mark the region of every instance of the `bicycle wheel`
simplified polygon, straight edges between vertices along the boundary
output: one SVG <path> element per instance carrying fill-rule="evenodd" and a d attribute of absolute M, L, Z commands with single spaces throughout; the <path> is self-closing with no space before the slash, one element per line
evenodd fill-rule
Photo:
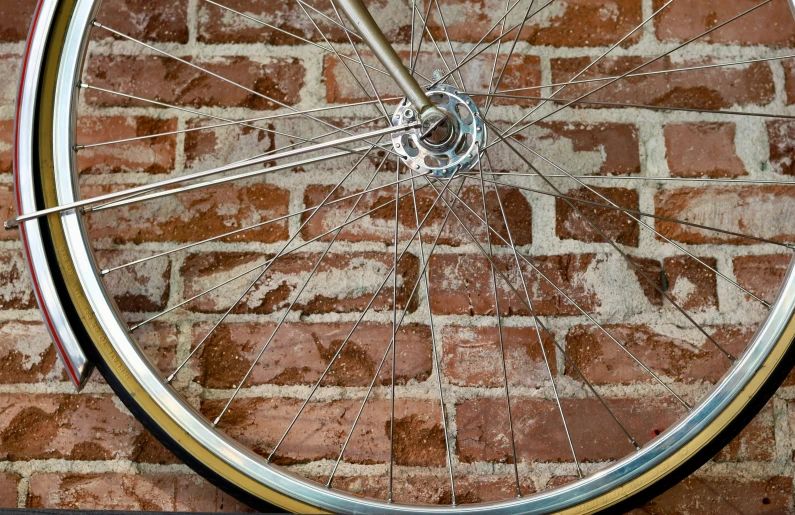
<path fill-rule="evenodd" d="M 15 177 L 20 225 L 39 302 L 57 344 L 79 345 L 134 414 L 169 448 L 206 478 L 253 506 L 347 513 L 587 513 L 625 509 L 669 487 L 717 453 L 762 407 L 791 369 L 795 289 L 791 262 L 792 136 L 795 132 L 789 85 L 795 25 L 786 0 L 751 2 L 528 0 L 494 4 L 372 2 L 373 20 L 395 47 L 419 88 L 406 88 L 388 55 L 376 58 L 362 41 L 370 27 L 351 1 L 287 4 L 238 0 L 146 4 L 85 0 L 41 0 L 31 33 L 18 104 Z"/>

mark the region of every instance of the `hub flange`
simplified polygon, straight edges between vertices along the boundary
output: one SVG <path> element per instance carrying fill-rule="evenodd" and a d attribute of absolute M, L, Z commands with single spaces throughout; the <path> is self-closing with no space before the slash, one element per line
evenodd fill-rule
<path fill-rule="evenodd" d="M 420 173 L 428 173 L 440 177 L 450 177 L 457 172 L 469 170 L 478 162 L 478 150 L 484 148 L 487 140 L 487 130 L 475 103 L 469 96 L 446 84 L 439 84 L 425 89 L 430 100 L 440 111 L 442 115 L 424 120 L 421 127 L 402 133 L 393 135 L 392 140 L 395 151 L 411 169 Z M 417 121 L 418 112 L 405 98 L 393 114 L 392 121 L 394 125 L 404 124 Z"/>

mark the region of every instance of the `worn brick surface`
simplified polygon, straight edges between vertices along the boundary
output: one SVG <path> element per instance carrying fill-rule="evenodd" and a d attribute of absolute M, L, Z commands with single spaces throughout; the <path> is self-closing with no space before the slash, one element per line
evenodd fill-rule
<path fill-rule="evenodd" d="M 273 331 L 332 236 L 280 257 L 198 350 L 199 342 L 256 276 L 256 270 L 131 332 L 154 368 L 167 377 L 196 349 L 173 383 L 193 406 L 213 421 L 257 359 L 219 428 L 266 457 L 295 417 L 312 385 L 329 372 L 278 450 L 273 461 L 324 485 L 391 339 L 393 301 L 408 314 L 396 337 L 395 501 L 446 504 L 452 501 L 432 344 L 436 344 L 460 504 L 514 499 L 515 489 L 501 354 L 502 342 L 523 495 L 554 488 L 578 479 L 546 368 L 549 362 L 578 457 L 590 472 L 635 451 L 623 432 L 588 389 L 576 365 L 638 442 L 647 446 L 685 412 L 629 354 L 638 358 L 693 404 L 730 368 L 729 360 L 662 295 L 679 305 L 726 351 L 740 357 L 768 311 L 688 254 L 772 303 L 792 259 L 787 248 L 644 216 L 643 220 L 683 247 L 674 248 L 620 211 L 574 203 L 628 254 L 620 257 L 568 204 L 547 194 L 554 191 L 593 202 L 605 201 L 565 175 L 588 176 L 587 185 L 625 208 L 791 244 L 793 187 L 714 184 L 703 179 L 788 180 L 794 175 L 795 122 L 781 119 L 584 106 L 547 117 L 515 134 L 532 166 L 501 144 L 483 157 L 485 200 L 476 174 L 462 184 L 456 213 L 484 249 L 489 235 L 477 217 L 489 217 L 503 338 L 498 330 L 491 265 L 454 217 L 449 218 L 428 265 L 429 291 L 421 283 L 411 304 L 408 297 L 421 275 L 417 241 L 410 245 L 393 283 L 394 186 L 364 195 L 352 216 L 386 205 L 344 229 L 273 339 Z M 391 114 L 398 92 L 384 74 L 338 58 L 315 44 L 355 56 L 329 2 L 298 3 L 285 0 L 220 2 L 250 18 L 205 1 L 106 0 L 97 21 L 230 79 L 234 85 L 95 27 L 83 78 L 88 84 L 186 108 L 190 113 L 85 88 L 80 95 L 76 154 L 83 198 L 208 169 L 299 144 L 309 138 L 330 139 L 332 127 L 350 126 L 353 134 L 383 127 L 379 104 L 326 111 L 327 104 L 369 100 L 371 78 Z M 246 508 L 193 474 L 125 409 L 96 373 L 83 393 L 75 395 L 39 316 L 16 231 L 0 231 L 0 507 L 238 512 Z M 98 266 L 108 268 L 170 252 L 103 276 L 124 321 L 133 324 L 267 261 L 297 232 L 290 250 L 340 225 L 386 153 L 374 150 L 355 168 L 359 155 L 312 163 L 86 216 Z M 481 108 L 488 101 L 480 93 L 496 89 L 520 98 L 495 98 L 486 116 L 502 132 L 523 114 L 529 124 L 560 103 L 527 113 L 555 89 L 539 85 L 568 81 L 666 0 L 569 0 L 535 4 L 499 85 L 489 79 L 503 67 L 514 32 L 484 50 L 455 76 Z M 695 476 L 633 512 L 640 514 L 794 513 L 795 373 L 739 435 Z M 795 104 L 795 64 L 787 59 L 681 73 L 657 73 L 619 81 L 585 100 L 777 114 Z M 590 80 L 623 73 L 757 3 L 677 0 L 579 78 L 586 80 L 557 92 L 558 99 L 575 99 L 606 82 Z M 774 0 L 749 15 L 644 68 L 642 72 L 785 55 L 795 43 L 795 26 L 786 0 Z M 333 485 L 354 495 L 385 499 L 388 486 L 392 353 L 387 354 Z M 15 216 L 12 168 L 13 103 L 33 1 L 0 0 L 0 219 Z M 489 28 L 497 39 L 505 1 L 440 0 L 459 61 Z M 425 35 L 417 69 L 426 79 L 455 65 L 434 1 L 416 3 L 439 49 Z M 366 0 L 375 18 L 407 62 L 411 30 L 408 4 L 396 0 Z M 416 228 L 414 199 L 409 195 L 400 200 L 397 216 L 401 251 Z M 422 235 L 426 257 L 447 211 L 441 201 L 428 217 Z M 438 195 L 425 179 L 417 178 L 417 215 L 424 217 Z M 523 278 L 534 310 L 551 332 L 540 346 L 532 314 L 510 287 L 524 291 Z M 395 180 L 395 160 L 387 157 L 371 188 Z M 350 175 L 330 200 L 352 195 L 309 216 L 349 169 Z M 508 228 L 517 248 L 541 273 L 523 261 L 521 277 L 507 240 Z M 520 23 L 530 3 L 522 1 L 507 18 L 506 29 Z M 249 230 L 175 252 L 170 250 L 253 225 Z M 386 280 L 367 317 L 356 320 L 385 276 Z M 382 68 L 363 43 L 353 39 L 367 64 Z M 605 329 L 599 328 L 540 274 L 544 274 Z M 324 108 L 305 118 L 278 104 L 300 109 Z M 266 161 L 239 171 L 251 172 L 276 164 Z M 676 181 L 638 180 L 641 176 L 672 178 Z M 550 180 L 527 177 L 535 168 Z"/>

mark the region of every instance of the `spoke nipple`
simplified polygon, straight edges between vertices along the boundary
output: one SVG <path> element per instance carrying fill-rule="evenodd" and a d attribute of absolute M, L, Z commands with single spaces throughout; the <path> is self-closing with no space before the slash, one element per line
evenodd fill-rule
<path fill-rule="evenodd" d="M 104 28 L 103 25 L 96 20 L 93 20 L 92 23 L 95 26 L 100 28 Z"/>
<path fill-rule="evenodd" d="M 166 384 L 170 384 L 173 379 L 174 379 L 175 375 L 176 374 L 172 373 L 166 378 L 165 382 Z"/>
<path fill-rule="evenodd" d="M 632 440 L 632 443 L 636 450 L 637 451 L 639 451 L 643 448 L 634 440 Z"/>
<path fill-rule="evenodd" d="M 393 503 L 393 493 L 390 491 L 388 495 L 388 497 L 387 501 L 389 504 Z"/>
<path fill-rule="evenodd" d="M 733 363 L 735 363 L 736 362 L 736 358 L 732 355 L 731 354 L 727 354 L 728 359 Z"/>
<path fill-rule="evenodd" d="M 86 89 L 88 88 L 88 84 L 80 82 L 77 86 L 82 89 Z"/>
<path fill-rule="evenodd" d="M 12 230 L 17 228 L 19 224 L 19 222 L 15 219 L 9 219 L 11 220 L 6 220 L 4 223 L 4 228 L 7 230 Z"/>
<path fill-rule="evenodd" d="M 217 426 L 219 422 L 221 417 L 220 418 L 220 415 L 213 421 L 212 426 L 215 427 Z"/>

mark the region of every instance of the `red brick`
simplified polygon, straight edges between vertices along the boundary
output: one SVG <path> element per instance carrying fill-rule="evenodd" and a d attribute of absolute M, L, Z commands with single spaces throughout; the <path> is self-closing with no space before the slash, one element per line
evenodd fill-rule
<path fill-rule="evenodd" d="M 784 255 L 774 255 L 740 256 L 733 259 L 734 272 L 738 283 L 756 295 L 770 303 L 774 301 L 779 291 L 791 261 L 791 257 L 788 253 Z"/>
<path fill-rule="evenodd" d="M 795 64 L 794 64 L 787 60 L 783 60 L 782 65 L 784 69 L 785 75 L 785 88 L 787 100 L 787 104 L 791 105 L 795 103 Z"/>
<path fill-rule="evenodd" d="M 504 501 L 516 496 L 516 485 L 514 476 L 504 475 L 469 475 L 455 477 L 456 504 L 466 504 Z M 393 480 L 393 498 L 395 502 L 421 504 L 451 504 L 452 498 L 449 478 L 443 475 L 443 470 L 441 475 L 431 476 L 396 477 Z M 335 477 L 333 484 L 334 488 L 345 490 L 355 495 L 385 500 L 388 492 L 388 480 L 385 476 Z M 523 496 L 535 492 L 535 487 L 531 478 L 520 478 L 520 484 Z"/>
<path fill-rule="evenodd" d="M 168 173 L 173 171 L 175 162 L 176 135 L 170 135 L 105 146 L 82 149 L 78 152 L 78 171 L 83 174 L 92 173 L 120 173 L 125 172 Z M 134 117 L 115 116 L 111 117 L 78 117 L 77 134 L 77 142 L 81 145 L 87 145 L 115 140 L 132 138 L 177 130 L 177 120 L 172 118 L 163 120 L 149 117 Z"/>
<path fill-rule="evenodd" d="M 326 56 L 324 62 L 324 76 L 326 83 L 326 100 L 330 103 L 338 103 L 364 101 L 368 99 L 362 90 L 335 56 Z M 507 89 L 540 85 L 541 81 L 540 57 L 515 54 L 506 70 L 501 87 Z M 467 91 L 487 91 L 494 60 L 494 54 L 484 52 L 463 68 Z M 403 96 L 392 79 L 380 73 L 371 73 L 371 78 L 381 97 Z M 429 51 L 420 53 L 417 71 L 427 77 L 442 63 Z M 495 105 L 517 104 L 524 105 L 533 105 L 527 101 L 504 99 L 494 101 Z M 514 93 L 526 96 L 538 96 L 536 91 Z M 409 52 L 401 52 L 401 56 L 407 63 L 409 56 Z M 361 73 L 360 83 L 369 85 L 366 77 Z M 371 55 L 361 51 L 366 63 Z M 498 67 L 502 66 L 504 58 L 498 59 Z M 475 98 L 476 103 L 483 104 L 482 98 Z M 451 78 L 446 81 L 452 83 Z"/>
<path fill-rule="evenodd" d="M 55 348 L 43 324 L 36 322 L 9 321 L 0 323 L 0 383 L 37 383 L 64 379 Z"/>
<path fill-rule="evenodd" d="M 769 160 L 773 171 L 780 174 L 789 175 L 795 175 L 795 161 L 793 161 L 792 156 L 795 151 L 795 124 L 784 120 L 771 120 L 766 123 L 767 132 L 769 143 Z"/>
<path fill-rule="evenodd" d="M 290 45 L 301 44 L 298 39 L 252 21 L 244 19 L 208 3 L 200 3 L 199 8 L 198 40 L 207 43 L 257 43 Z M 300 37 L 328 46 L 313 25 L 298 3 L 281 0 L 265 4 L 252 0 L 232 0 L 223 4 L 228 7 Z M 410 18 L 407 11 L 402 9 L 402 4 L 392 4 L 386 0 L 367 0 L 366 4 L 391 44 L 409 43 L 410 25 Z M 307 8 L 306 10 L 327 38 L 334 43 L 349 43 L 343 31 L 313 11 Z M 332 19 L 337 20 L 336 14 L 329 3 L 317 3 L 313 6 Z M 358 49 L 363 50 L 367 46 L 355 39 Z M 348 62 L 349 66 L 354 67 L 355 63 Z M 356 57 L 352 51 L 347 54 Z M 399 12 L 394 12 L 398 5 Z"/>
<path fill-rule="evenodd" d="M 639 150 L 638 129 L 635 125 L 620 123 L 579 123 L 550 121 L 536 124 L 513 136 L 573 175 L 619 175 L 639 173 L 641 171 Z M 489 162 L 495 172 L 527 171 L 527 164 L 505 145 L 498 145 L 489 149 Z M 510 124 L 494 122 L 496 127 L 503 132 L 507 130 Z M 541 169 L 545 175 L 551 172 Z"/>
<path fill-rule="evenodd" d="M 356 312 L 363 310 L 392 266 L 394 257 L 391 253 L 366 252 L 327 255 L 293 309 L 308 313 Z M 307 252 L 280 257 L 265 275 L 232 313 L 269 313 L 286 307 L 292 302 L 296 289 L 301 286 L 321 255 Z M 210 287 L 267 261 L 272 255 L 245 253 L 207 253 L 188 256 L 182 270 L 185 283 L 184 298 L 192 296 Z M 254 272 L 204 296 L 192 304 L 194 310 L 207 312 L 219 312 L 228 309 L 255 277 Z M 419 259 L 407 253 L 398 264 L 398 309 L 403 309 L 419 275 Z M 389 279 L 372 305 L 373 310 L 392 310 L 392 280 Z M 416 294 L 409 311 L 416 310 Z"/>
<path fill-rule="evenodd" d="M 440 314 L 480 315 L 493 314 L 495 310 L 490 262 L 479 255 L 434 254 L 429 264 L 431 292 L 431 306 L 434 312 Z M 586 311 L 593 311 L 600 303 L 598 298 L 582 279 L 590 267 L 602 261 L 592 254 L 549 256 L 536 257 L 533 262 L 547 277 L 564 291 Z M 579 311 L 553 288 L 549 283 L 523 264 L 534 311 L 539 315 L 580 315 Z M 512 289 L 506 285 L 501 276 L 497 274 L 500 305 L 503 316 L 514 315 L 530 315 L 529 310 Z M 519 292 L 524 292 L 513 259 L 506 256 L 497 256 L 495 262 Z"/>
<path fill-rule="evenodd" d="M 255 224 L 269 221 L 288 213 L 289 191 L 269 184 L 256 183 L 246 186 L 228 183 L 199 189 L 101 212 L 89 216 L 89 230 L 92 238 L 106 244 L 114 244 L 154 242 L 190 242 L 202 240 Z M 251 241 L 271 243 L 286 239 L 288 235 L 286 219 L 241 232 L 224 240 L 234 242 Z M 86 198 L 131 187 L 131 185 L 85 187 L 83 192 Z"/>
<path fill-rule="evenodd" d="M 36 6 L 36 2 L 30 1 L 16 2 L 8 1 L 0 4 L 0 42 L 18 42 L 25 41 L 28 35 L 28 31 Z"/>
<path fill-rule="evenodd" d="M 0 309 L 32 309 L 36 304 L 33 292 L 30 284 L 25 261 L 21 252 L 14 250 L 5 250 L 0 252 Z"/>
<path fill-rule="evenodd" d="M 285 385 L 311 385 L 315 384 L 352 329 L 353 324 L 309 324 L 295 323 L 282 326 L 246 382 L 246 387 L 268 384 Z M 206 342 L 199 353 L 199 374 L 195 381 L 208 388 L 235 388 L 270 337 L 276 324 L 241 324 L 221 325 Z M 392 337 L 392 324 L 361 323 L 322 382 L 323 386 L 365 387 L 369 385 Z M 431 340 L 429 328 L 425 325 L 412 325 L 401 328 L 397 336 L 396 351 L 397 356 L 395 382 L 403 385 L 410 380 L 425 381 L 431 374 Z M 390 384 L 391 358 L 387 358 L 380 374 L 379 384 Z M 193 342 L 200 342 L 212 326 L 204 323 L 194 329 Z"/>
<path fill-rule="evenodd" d="M 170 278 L 171 264 L 168 259 L 159 258 L 111 272 L 105 276 L 105 282 L 110 291 L 114 292 L 114 297 L 117 305 L 122 311 L 131 312 L 141 312 L 158 311 L 166 308 L 171 286 Z M 97 251 L 97 259 L 103 268 L 108 268 L 146 257 L 152 254 L 135 251 Z"/>
<path fill-rule="evenodd" d="M 688 478 L 640 508 L 632 511 L 632 515 L 670 515 L 678 514 L 721 515 L 732 512 L 762 514 L 783 514 L 792 512 L 792 478 L 782 476 L 774 476 L 763 479 L 748 479 L 740 477 L 724 478 L 708 478 L 692 477 Z"/>
<path fill-rule="evenodd" d="M 14 122 L 11 120 L 0 121 L 0 173 L 11 173 L 12 171 Z M 5 203 L 0 203 L 0 205 L 5 205 Z"/>
<path fill-rule="evenodd" d="M 611 0 L 604 2 L 594 2 L 587 0 L 575 0 L 561 4 L 554 4 L 528 19 L 522 31 L 520 39 L 533 45 L 587 47 L 612 45 L 642 22 L 641 3 L 635 0 Z M 477 42 L 505 14 L 505 3 L 498 0 L 492 0 L 480 3 L 476 9 L 461 0 L 445 0 L 440 2 L 450 36 L 455 41 Z M 508 18 L 507 29 L 519 24 L 527 13 L 528 3 L 516 7 Z M 438 40 L 446 39 L 436 16 L 432 16 L 433 35 Z M 490 43 L 498 34 L 498 28 L 484 40 Z M 627 40 L 627 45 L 637 42 L 638 34 Z M 536 3 L 531 13 L 545 5 Z M 513 40 L 513 32 L 504 39 Z"/>
<path fill-rule="evenodd" d="M 358 396 L 350 400 L 309 403 L 279 448 L 273 462 L 280 464 L 300 463 L 322 459 L 336 459 L 361 405 L 362 397 Z M 395 442 L 394 457 L 396 465 L 441 467 L 445 465 L 446 456 L 439 402 L 397 399 L 395 403 Z M 270 453 L 297 413 L 302 403 L 301 399 L 240 398 L 233 403 L 218 425 L 226 433 L 265 457 Z M 353 463 L 385 463 L 389 458 L 390 400 L 370 398 L 345 452 L 344 460 Z M 201 411 L 209 418 L 214 418 L 226 403 L 226 399 L 203 401 Z"/>
<path fill-rule="evenodd" d="M 515 245 L 520 246 L 532 243 L 532 212 L 530 204 L 519 190 L 512 188 L 501 189 L 499 202 L 495 192 L 487 182 L 486 196 L 489 224 L 504 240 L 500 239 L 491 232 L 492 244 L 497 245 L 510 241 L 503 216 L 504 211 Z M 395 195 L 394 188 L 387 188 L 364 195 L 350 219 L 383 205 L 381 209 L 344 228 L 337 239 L 341 241 L 359 242 L 366 241 L 393 242 L 394 238 L 395 209 L 394 202 Z M 438 234 L 448 209 L 443 200 L 436 201 L 436 207 L 427 215 L 440 193 L 429 187 L 416 192 L 417 200 L 416 214 L 412 195 L 400 199 L 398 217 L 400 225 L 400 250 L 404 248 L 416 231 L 418 217 L 422 223 L 422 235 L 426 256 Z M 309 220 L 302 232 L 304 240 L 314 238 L 333 230 L 345 222 L 358 197 L 354 197 L 319 210 L 310 218 L 312 211 L 302 216 L 302 223 Z M 438 241 L 439 245 L 465 245 L 471 243 L 472 238 L 451 215 Z M 463 205 L 455 211 L 479 243 L 486 244 L 486 230 L 483 222 Z M 465 203 L 482 218 L 483 193 L 481 187 L 466 187 L 458 194 L 460 201 Z M 320 206 L 334 186 L 309 185 L 305 191 L 304 203 L 307 208 Z M 340 188 L 331 196 L 330 201 L 362 191 Z M 417 179 L 417 187 L 425 185 L 424 179 Z M 335 233 L 331 233 L 322 239 L 330 241 Z M 410 189 L 401 189 L 401 195 L 408 194 Z"/>
<path fill-rule="evenodd" d="M 502 359 L 499 344 L 499 333 L 496 327 L 463 327 L 445 326 L 441 331 L 441 347 L 443 359 L 443 373 L 449 383 L 460 386 L 481 387 L 503 387 Z M 538 340 L 538 336 L 534 327 L 503 327 L 502 334 L 509 385 L 522 386 L 534 388 L 541 387 L 549 384 L 549 374 Z M 554 375 L 556 368 L 556 347 L 550 338 L 542 331 L 546 353 Z"/>
<path fill-rule="evenodd" d="M 154 2 L 143 0 L 123 0 L 103 5 L 99 13 L 98 21 L 115 30 L 139 40 L 184 43 L 188 43 L 188 0 L 182 0 Z M 121 39 L 104 29 L 93 29 L 92 38 L 101 39 L 112 37 L 117 39 Z"/>
<path fill-rule="evenodd" d="M 795 43 L 795 22 L 786 2 L 773 2 L 755 11 L 743 16 L 697 41 L 704 43 L 711 43 L 753 45 L 765 45 L 787 47 Z M 675 3 L 665 8 L 655 19 L 656 36 L 663 41 L 686 41 L 758 5 L 754 0 L 741 0 L 728 4 L 719 0 L 708 0 L 691 5 Z M 665 0 L 654 0 L 654 10 L 660 9 L 664 4 Z"/>
<path fill-rule="evenodd" d="M 11 184 L 0 184 L 0 217 L 3 221 L 8 220 L 16 216 L 16 200 L 13 185 Z M 14 231 L 4 230 L 0 234 L 0 240 L 17 240 L 19 236 L 18 230 L 12 230 Z M 0 162 L 2 162 L 2 158 L 0 158 Z"/>
<path fill-rule="evenodd" d="M 672 379 L 677 383 L 717 382 L 727 371 L 730 364 L 724 355 L 701 333 L 694 327 L 682 328 L 674 326 L 621 325 L 607 324 L 603 328 L 609 333 L 640 361 L 670 384 Z M 628 353 L 621 348 L 596 326 L 572 326 L 566 338 L 566 353 L 590 382 L 597 385 L 624 384 L 643 382 L 658 384 L 655 379 L 638 365 Z M 738 355 L 744 350 L 754 332 L 743 326 L 706 327 L 707 332 L 722 346 L 734 355 Z M 582 381 L 581 376 L 567 363 L 566 374 L 578 381 Z"/>
<path fill-rule="evenodd" d="M 505 398 L 481 398 L 462 402 L 457 405 L 457 444 L 461 462 L 512 462 Z M 550 400 L 519 398 L 514 396 L 510 399 L 517 455 L 520 461 L 571 462 L 572 456 L 556 403 Z M 562 399 L 563 408 L 578 458 L 584 461 L 598 461 L 618 459 L 632 452 L 634 448 L 620 429 L 597 399 L 590 397 L 585 399 Z M 655 436 L 654 429 L 663 430 L 683 415 L 683 409 L 664 399 L 642 399 L 606 398 L 606 402 L 616 416 L 642 446 Z"/>
<path fill-rule="evenodd" d="M 718 308 L 717 275 L 689 255 L 665 258 L 663 261 L 668 282 L 668 296 L 682 308 L 688 311 L 701 311 Z M 717 270 L 717 262 L 714 258 L 699 256 L 699 260 Z M 658 293 L 660 302 L 662 302 L 662 295 Z"/>
<path fill-rule="evenodd" d="M 144 474 L 136 475 L 115 473 L 97 474 L 78 474 L 36 473 L 31 478 L 26 507 L 37 508 L 95 510 L 109 510 L 118 509 L 135 510 L 217 512 L 249 512 L 248 508 L 196 476 L 184 474 Z"/>
<path fill-rule="evenodd" d="M 585 99 L 589 101 L 612 102 L 706 109 L 728 108 L 735 105 L 766 105 L 774 99 L 775 90 L 771 68 L 765 63 L 757 63 L 740 68 L 735 67 L 713 68 L 697 72 L 661 74 L 620 80 Z M 653 57 L 607 57 L 588 70 L 581 78 L 586 79 L 590 78 L 621 75 L 649 61 Z M 551 63 L 554 83 L 569 80 L 590 63 L 590 58 L 554 58 Z M 643 72 L 707 64 L 704 60 L 672 63 L 669 58 L 663 58 L 639 70 Z M 568 86 L 559 98 L 575 99 L 597 88 L 593 83 Z M 591 108 L 595 106 L 580 105 Z"/>
<path fill-rule="evenodd" d="M 0 508 L 18 508 L 18 485 L 21 477 L 16 474 L 7 472 L 0 473 Z"/>
<path fill-rule="evenodd" d="M 730 231 L 783 242 L 791 242 L 795 236 L 788 219 L 783 214 L 781 206 L 795 197 L 795 188 L 785 186 L 735 187 L 718 188 L 682 188 L 659 191 L 655 196 L 655 214 Z M 742 237 L 728 235 L 662 220 L 656 220 L 655 227 L 660 233 L 675 241 L 694 244 L 720 243 L 738 245 L 749 245 L 759 243 Z"/>
<path fill-rule="evenodd" d="M 104 460 L 128 457 L 133 451 L 134 438 L 142 431 L 140 424 L 131 416 L 121 411 L 111 397 L 91 395 L 1 394 L 0 399 L 0 454 L 4 460 L 15 461 L 35 459 L 51 459 Z"/>
<path fill-rule="evenodd" d="M 189 132 L 185 134 L 185 148 L 186 167 L 193 170 L 205 170 L 275 150 L 275 137 L 273 133 L 257 130 L 249 126 L 230 125 L 211 129 Z M 189 128 L 225 123 L 217 120 L 195 119 L 186 123 Z M 268 124 L 266 128 L 272 130 L 276 129 L 272 124 Z M 257 123 L 258 126 L 264 126 L 264 123 Z M 280 126 L 280 133 L 285 130 Z"/>
<path fill-rule="evenodd" d="M 637 246 L 639 235 L 639 224 L 626 213 L 614 209 L 602 208 L 587 204 L 570 201 L 574 208 L 563 199 L 557 198 L 556 203 L 556 235 L 562 239 L 572 239 L 587 242 L 606 242 L 600 231 L 610 239 L 622 245 Z M 593 187 L 591 188 L 620 207 L 637 211 L 639 207 L 639 197 L 637 191 L 623 188 L 609 188 Z M 565 195 L 601 204 L 610 204 L 593 191 L 583 187 L 574 190 L 564 191 Z"/>
<path fill-rule="evenodd" d="M 154 56 L 112 56 L 96 55 L 87 62 L 86 82 L 91 85 L 180 106 L 201 107 L 245 107 L 255 109 L 276 109 L 278 105 L 260 96 L 235 86 L 168 57 Z M 279 102 L 292 105 L 300 101 L 300 90 L 303 85 L 304 67 L 297 59 L 277 58 L 264 65 L 245 57 L 217 57 L 194 61 L 198 65 Z M 85 94 L 86 101 L 91 105 L 106 106 L 138 106 L 151 107 L 151 104 L 89 89 Z"/>
<path fill-rule="evenodd" d="M 736 153 L 735 141 L 736 127 L 734 123 L 688 123 L 684 124 L 673 124 L 665 126 L 665 135 L 668 167 L 672 175 L 678 177 L 710 177 L 714 178 L 735 177 L 746 174 L 745 166 Z"/>

